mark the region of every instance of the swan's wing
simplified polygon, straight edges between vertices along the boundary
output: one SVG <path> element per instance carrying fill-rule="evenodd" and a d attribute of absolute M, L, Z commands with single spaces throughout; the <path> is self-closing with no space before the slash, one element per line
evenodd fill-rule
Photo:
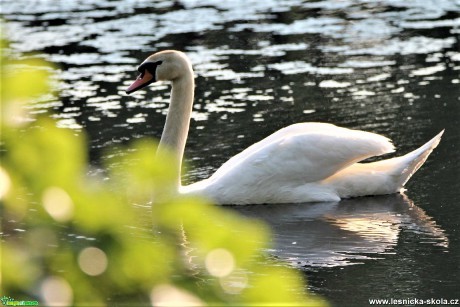
<path fill-rule="evenodd" d="M 222 165 L 210 179 L 212 181 L 216 180 L 233 184 L 236 181 L 259 184 L 263 181 L 300 184 L 319 181 L 354 163 L 372 156 L 379 155 L 393 151 L 393 146 L 390 140 L 380 135 L 362 131 L 343 128 L 331 124 L 317 123 L 301 123 L 289 126 L 276 132 L 259 142 L 251 146 Z"/>

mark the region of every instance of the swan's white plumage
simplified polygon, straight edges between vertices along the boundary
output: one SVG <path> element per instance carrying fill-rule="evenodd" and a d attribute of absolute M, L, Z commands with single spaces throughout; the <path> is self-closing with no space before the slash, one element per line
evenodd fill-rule
<path fill-rule="evenodd" d="M 306 201 L 338 200 L 338 196 L 316 183 L 359 161 L 372 156 L 379 155 L 393 151 L 393 147 L 390 141 L 385 137 L 372 133 L 338 127 L 330 124 L 318 123 L 302 123 L 289 126 L 278 131 L 240 153 L 232 158 L 224 164 L 206 181 L 183 188 L 182 193 L 200 192 L 210 196 L 219 203 L 236 203 L 240 204 L 259 203 L 280 203 Z"/>
<path fill-rule="evenodd" d="M 368 195 L 387 194 L 400 191 L 409 178 L 424 162 L 433 149 L 438 145 L 442 132 L 423 146 L 404 156 L 372 163 L 357 163 L 367 158 L 391 152 L 395 149 L 390 140 L 383 136 L 368 132 L 343 128 L 331 124 L 319 123 L 299 123 L 284 128 L 274 133 L 235 156 L 222 165 L 210 178 L 187 186 L 181 186 L 178 173 L 178 191 L 183 194 L 201 194 L 209 197 L 217 203 L 226 204 L 289 203 L 316 201 L 337 201 L 343 198 Z M 176 51 L 163 51 L 150 56 L 144 63 L 153 63 L 156 71 L 149 71 L 155 79 L 172 81 L 171 102 L 159 149 L 166 148 L 172 149 L 175 156 L 175 166 L 179 170 L 183 155 L 193 101 L 193 72 L 190 63 L 184 54 Z M 128 90 L 132 92 L 143 86 L 141 77 Z"/>
<path fill-rule="evenodd" d="M 403 156 L 370 163 L 356 163 L 352 156 L 363 159 L 369 157 L 360 155 L 366 151 L 370 155 L 377 155 L 393 151 L 393 147 L 389 140 L 379 135 L 327 125 L 325 141 L 312 143 L 320 155 L 321 151 L 325 155 L 321 157 L 316 155 L 304 156 L 304 159 L 314 161 L 313 165 L 299 163 L 298 155 L 293 155 L 292 163 L 284 163 L 280 157 L 262 158 L 261 152 L 265 152 L 265 147 L 258 151 L 250 150 L 253 146 L 260 147 L 259 143 L 267 142 L 273 135 L 254 145 L 228 161 L 213 175 L 208 179 L 182 188 L 182 192 L 186 194 L 202 194 L 207 195 L 220 203 L 244 204 L 261 203 L 290 203 L 320 201 L 338 201 L 343 198 L 394 193 L 402 190 L 404 185 L 425 161 L 434 148 L 439 144 L 443 131 L 421 147 Z M 341 150 L 330 150 L 331 140 L 335 145 L 346 143 Z M 299 167 L 295 170 L 282 169 L 279 173 L 273 168 L 285 166 Z M 315 123 L 295 124 L 298 125 L 315 125 L 318 129 L 325 124 Z M 258 158 L 266 161 L 254 165 L 251 161 Z M 305 171 L 305 176 L 288 177 L 289 174 L 302 174 Z M 330 174 L 323 171 L 328 168 L 336 170 Z M 240 160 L 239 155 L 252 157 L 248 159 Z M 329 138 L 328 133 L 334 132 L 338 133 Z M 309 177 L 308 172 L 319 175 Z M 297 144 L 299 151 L 304 145 Z M 276 175 L 269 175 L 272 170 Z M 292 156 L 286 152 L 286 157 Z M 255 170 L 258 166 L 262 169 Z M 307 166 L 301 169 L 301 165 Z"/>

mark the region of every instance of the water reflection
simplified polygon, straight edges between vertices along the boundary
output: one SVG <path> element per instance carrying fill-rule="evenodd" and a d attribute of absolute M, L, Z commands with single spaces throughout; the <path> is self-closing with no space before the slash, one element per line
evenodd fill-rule
<path fill-rule="evenodd" d="M 449 240 L 436 222 L 406 196 L 400 194 L 374 197 L 367 197 L 345 200 L 338 203 L 295 204 L 287 205 L 258 205 L 234 209 L 248 216 L 264 219 L 271 226 L 273 233 L 273 248 L 270 253 L 288 261 L 295 266 L 324 267 L 346 266 L 356 264 L 366 259 L 378 259 L 381 255 L 394 253 L 394 249 L 397 244 L 400 232 L 404 230 L 412 232 L 417 235 L 420 242 L 448 248 Z"/>

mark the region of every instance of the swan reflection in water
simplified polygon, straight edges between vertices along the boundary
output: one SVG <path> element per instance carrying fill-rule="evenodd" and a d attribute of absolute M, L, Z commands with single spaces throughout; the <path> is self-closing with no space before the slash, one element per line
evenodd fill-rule
<path fill-rule="evenodd" d="M 447 248 L 449 243 L 444 231 L 421 208 L 417 206 L 404 194 L 379 196 L 350 199 L 337 202 L 279 205 L 260 205 L 237 207 L 231 207 L 246 216 L 262 219 L 270 225 L 272 230 L 273 249 L 269 250 L 270 254 L 291 262 L 294 266 L 327 267 L 342 266 L 360 263 L 359 259 L 376 259 L 382 254 L 394 253 L 393 248 L 397 245 L 399 233 L 404 230 L 416 233 L 421 243 L 427 243 Z"/>

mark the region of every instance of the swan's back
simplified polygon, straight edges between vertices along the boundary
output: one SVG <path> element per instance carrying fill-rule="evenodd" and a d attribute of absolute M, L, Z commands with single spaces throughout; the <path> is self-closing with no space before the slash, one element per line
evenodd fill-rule
<path fill-rule="evenodd" d="M 302 183 L 313 182 L 326 178 L 341 169 L 354 163 L 369 157 L 392 152 L 394 148 L 390 140 L 378 134 L 338 127 L 332 124 L 318 123 L 297 123 L 279 130 L 233 157 L 221 166 L 210 179 L 228 176 L 235 176 L 239 173 L 247 173 L 250 168 L 268 172 L 268 175 L 278 175 L 289 181 L 298 180 Z"/>
<path fill-rule="evenodd" d="M 388 138 L 372 133 L 338 127 L 332 124 L 316 123 L 299 123 L 284 128 L 276 132 L 230 159 L 207 180 L 185 188 L 186 191 L 202 190 L 220 203 L 253 203 L 276 202 L 293 202 L 297 200 L 291 197 L 297 194 L 309 184 L 312 192 L 313 185 L 354 163 L 372 156 L 379 155 L 393 151 L 393 146 Z M 327 195 L 327 191 L 320 190 L 313 198 L 320 197 L 324 200 L 337 200 L 337 195 Z M 305 201 L 311 201 L 312 196 L 302 195 Z"/>

